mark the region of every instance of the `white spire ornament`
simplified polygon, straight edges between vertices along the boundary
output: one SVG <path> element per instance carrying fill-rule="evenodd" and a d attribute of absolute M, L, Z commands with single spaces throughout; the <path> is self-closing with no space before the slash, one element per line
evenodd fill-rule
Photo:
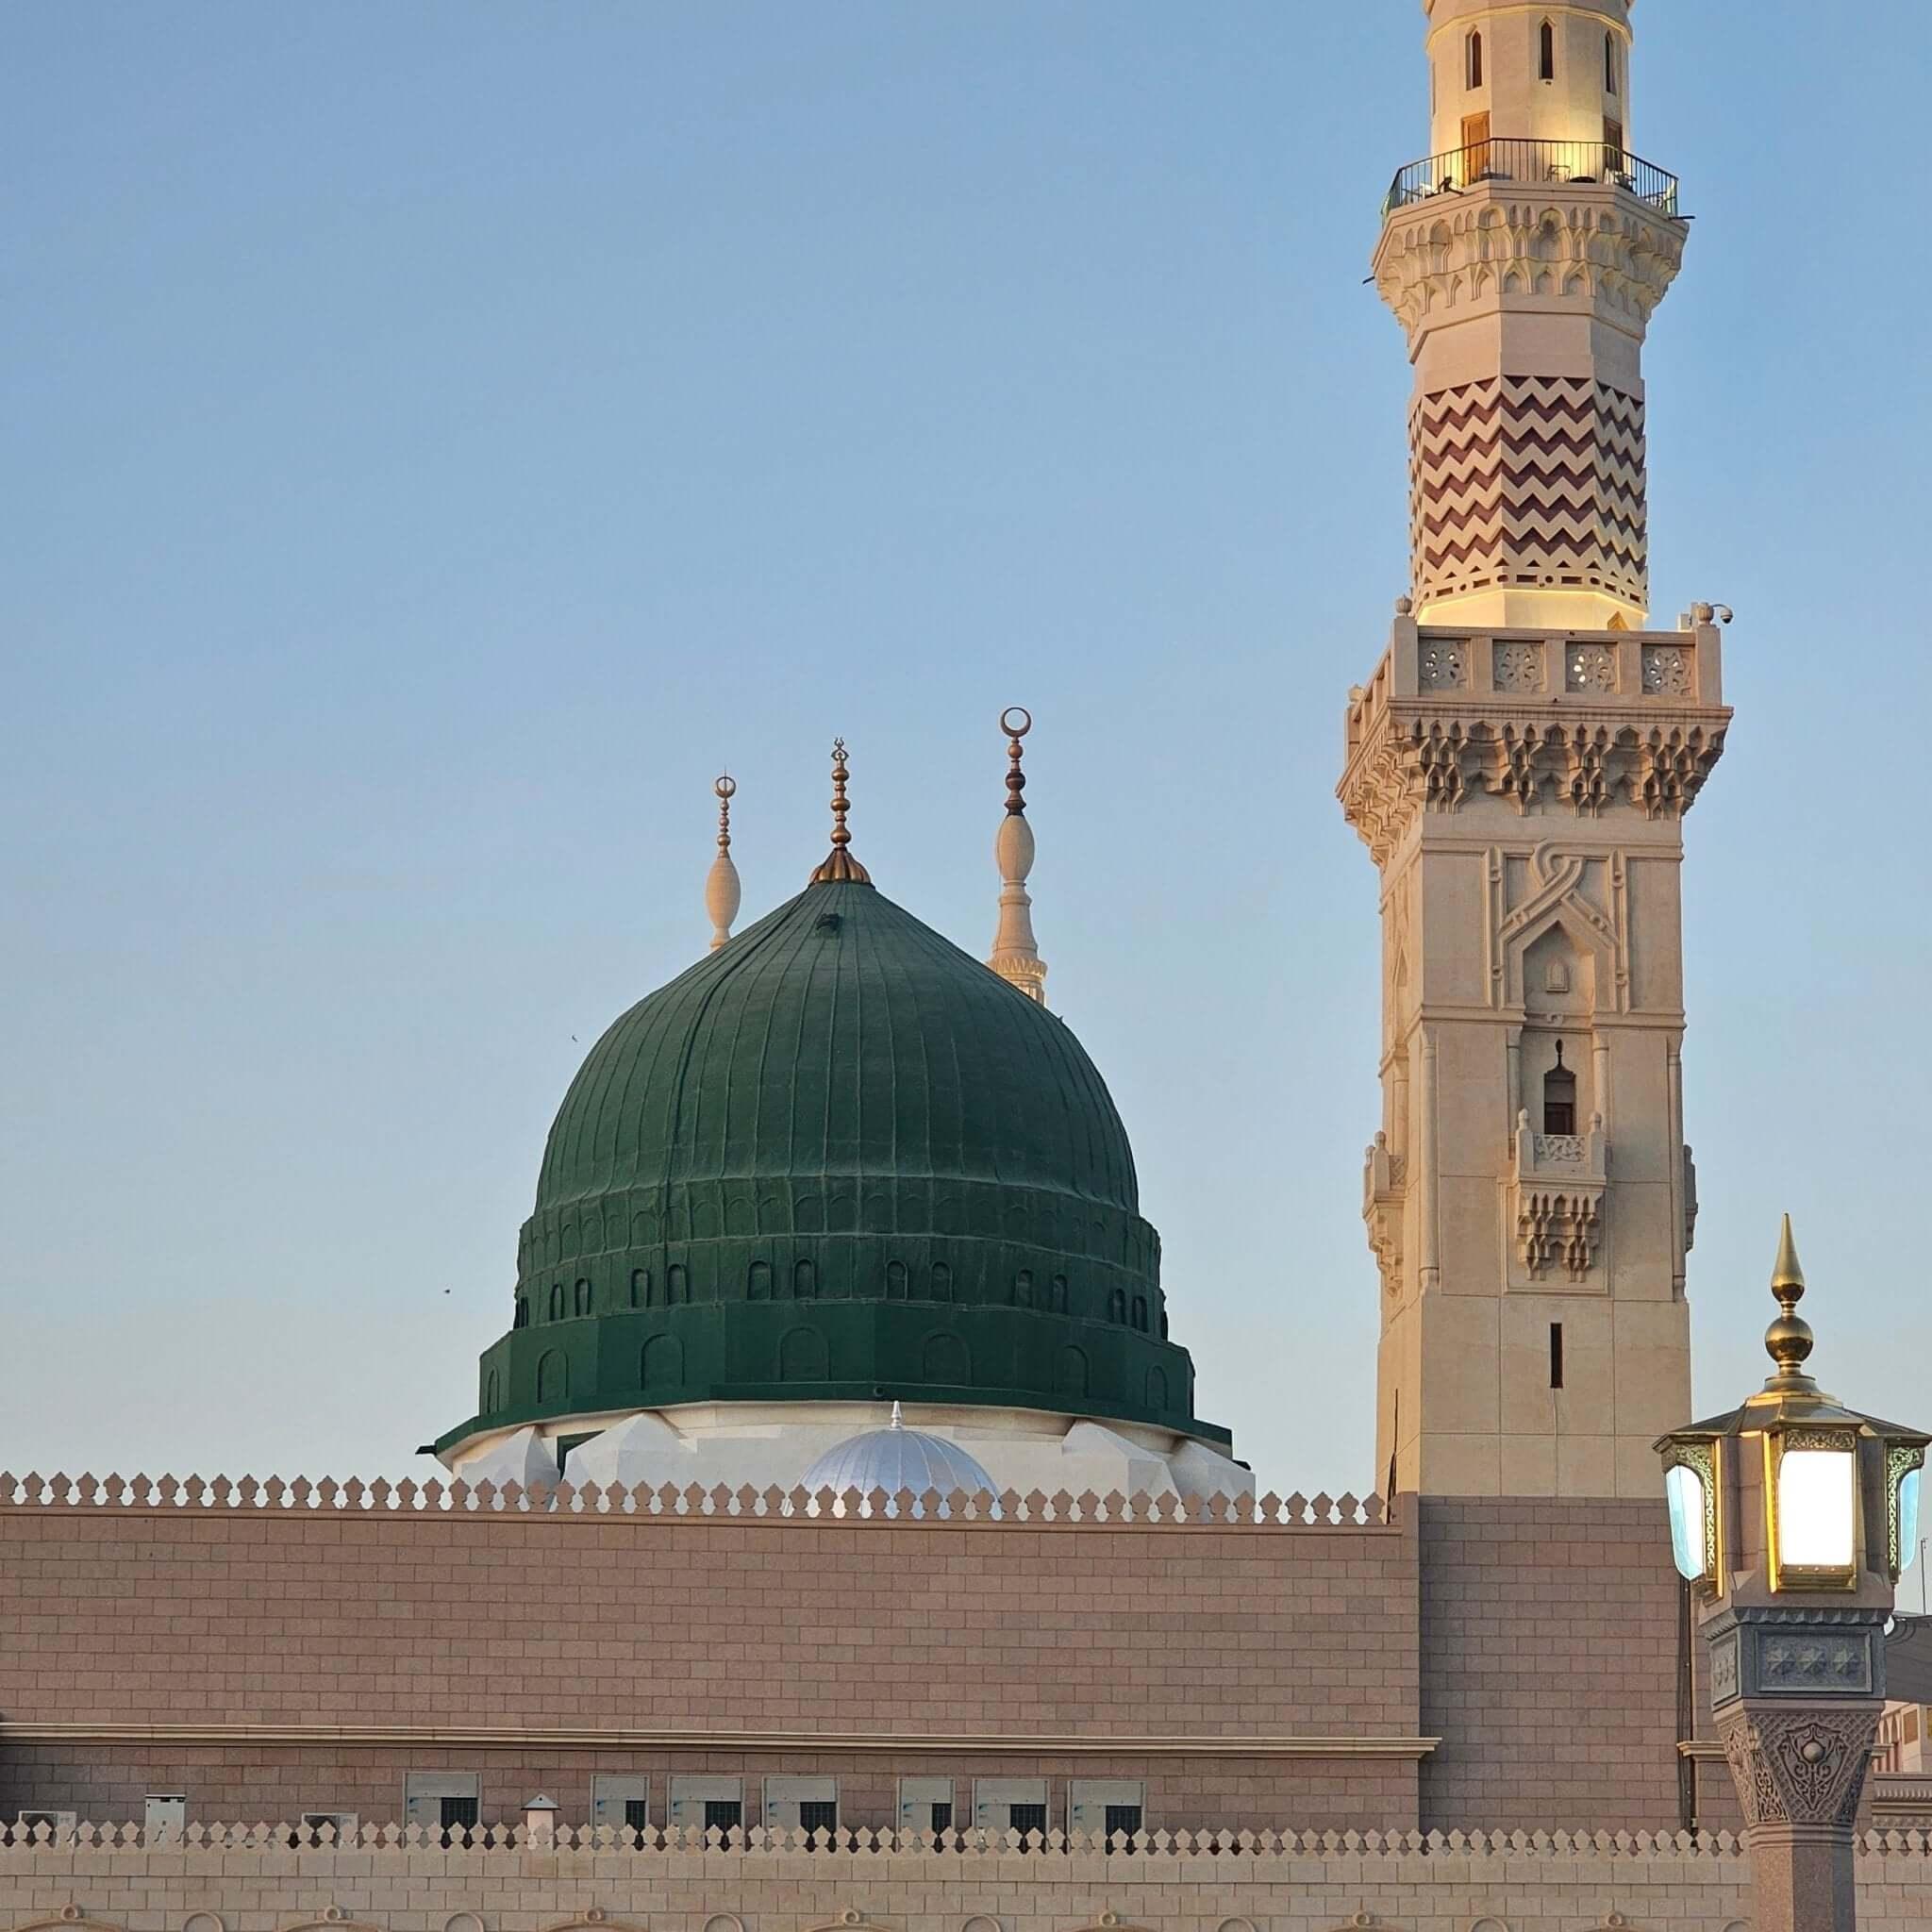
<path fill-rule="evenodd" d="M 730 853 L 730 802 L 737 790 L 736 782 L 726 774 L 715 780 L 713 791 L 720 802 L 717 855 L 708 874 L 705 897 L 706 910 L 714 929 L 708 949 L 714 952 L 725 945 L 731 936 L 730 928 L 742 904 L 741 880 Z"/>
<path fill-rule="evenodd" d="M 1038 950 L 1031 920 L 1031 900 L 1025 886 L 1035 859 L 1035 841 L 1025 815 L 1022 741 L 1032 728 L 1032 717 L 1024 708 L 1012 707 L 1001 714 L 1000 727 L 1008 737 L 1009 767 L 1007 779 L 1006 815 L 996 838 L 995 856 L 1002 880 L 997 932 L 988 967 L 1030 999 L 1044 1007 L 1044 980 L 1048 970 Z"/>

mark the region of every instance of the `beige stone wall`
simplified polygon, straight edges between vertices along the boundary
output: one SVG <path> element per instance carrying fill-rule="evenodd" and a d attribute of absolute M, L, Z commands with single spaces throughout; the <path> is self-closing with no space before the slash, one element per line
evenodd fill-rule
<path fill-rule="evenodd" d="M 1297 1840 L 1237 1853 L 1183 1849 L 1109 1856 L 1089 1851 L 512 1849 L 468 1851 L 208 1846 L 0 1849 L 0 1924 L 15 1932 L 74 1924 L 85 1932 L 293 1932 L 333 1924 L 388 1932 L 558 1932 L 575 1926 L 663 1932 L 1327 1932 L 1365 1924 L 1397 1932 L 1499 1932 L 1629 1926 L 1657 1932 L 1748 1932 L 1747 1865 L 1732 1842 L 1603 1836 L 1575 1841 Z M 1932 1861 L 1917 1835 L 1867 1842 L 1858 1860 L 1859 1923 L 1865 1932 L 1905 1932 L 1932 1921 Z"/>

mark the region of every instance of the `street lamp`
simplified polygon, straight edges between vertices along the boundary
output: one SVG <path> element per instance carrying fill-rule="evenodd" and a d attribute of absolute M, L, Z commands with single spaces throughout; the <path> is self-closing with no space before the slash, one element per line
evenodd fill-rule
<path fill-rule="evenodd" d="M 1806 1289 L 1787 1216 L 1772 1286 L 1781 1311 L 1765 1337 L 1776 1372 L 1737 1410 L 1659 1439 L 1676 1567 L 1692 1585 L 1707 1649 L 1713 1715 L 1742 1804 L 1756 1894 L 1756 1932 L 1849 1932 L 1854 1924 L 1853 1832 L 1884 1698 L 1884 1636 L 1899 1576 L 1916 1550 L 1920 1475 L 1932 1437 L 1844 1408 L 1805 1374 L 1813 1333 L 1794 1310 Z"/>

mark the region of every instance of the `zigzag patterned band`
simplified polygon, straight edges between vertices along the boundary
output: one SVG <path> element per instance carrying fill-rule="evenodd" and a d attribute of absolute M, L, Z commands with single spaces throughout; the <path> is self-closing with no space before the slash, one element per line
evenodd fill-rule
<path fill-rule="evenodd" d="M 1418 397 L 1410 413 L 1411 521 L 1414 595 L 1423 604 L 1468 591 L 1507 587 L 1593 590 L 1641 608 L 1647 604 L 1644 408 L 1640 400 L 1588 378 L 1501 376 Z"/>

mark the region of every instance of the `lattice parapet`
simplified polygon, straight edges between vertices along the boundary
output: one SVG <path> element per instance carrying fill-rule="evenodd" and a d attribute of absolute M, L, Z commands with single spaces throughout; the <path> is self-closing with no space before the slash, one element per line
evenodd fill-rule
<path fill-rule="evenodd" d="M 941 1520 L 978 1529 L 1045 1524 L 1106 1524 L 1241 1528 L 1380 1529 L 1391 1521 L 1379 1495 L 1209 1496 L 1040 1493 L 834 1491 L 779 1488 L 617 1487 L 441 1482 L 13 1474 L 0 1471 L 0 1507 L 429 1515 L 449 1513 L 531 1512 L 603 1517 L 747 1517 L 796 1521 L 802 1528 L 814 1519 L 879 1524 Z"/>
<path fill-rule="evenodd" d="M 1404 599 L 1388 650 L 1369 685 L 1351 691 L 1346 718 L 1347 764 L 1338 792 L 1345 814 L 1381 864 L 1420 812 L 1455 812 L 1484 796 L 1507 801 L 1516 812 L 1593 819 L 1624 808 L 1650 819 L 1675 818 L 1688 811 L 1722 754 L 1731 714 L 1722 702 L 1721 634 L 1705 605 L 1676 632 L 1463 630 L 1417 625 Z"/>

